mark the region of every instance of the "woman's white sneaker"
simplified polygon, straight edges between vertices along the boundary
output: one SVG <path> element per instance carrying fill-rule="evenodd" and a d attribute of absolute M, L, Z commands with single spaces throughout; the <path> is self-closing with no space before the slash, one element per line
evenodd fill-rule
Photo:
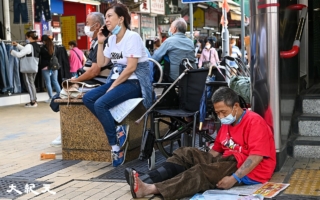
<path fill-rule="evenodd" d="M 38 105 L 36 102 L 34 103 L 29 103 L 25 104 L 25 107 L 32 108 L 33 107 L 37 107 Z"/>
<path fill-rule="evenodd" d="M 54 140 L 52 141 L 50 145 L 54 147 L 61 147 L 61 136 L 59 136 Z"/>

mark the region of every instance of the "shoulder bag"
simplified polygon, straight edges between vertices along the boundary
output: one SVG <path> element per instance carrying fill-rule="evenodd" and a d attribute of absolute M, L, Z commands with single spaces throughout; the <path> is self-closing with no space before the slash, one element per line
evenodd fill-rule
<path fill-rule="evenodd" d="M 62 89 L 60 93 L 60 98 L 63 99 L 78 99 L 82 98 L 83 94 L 84 93 L 96 87 L 100 86 L 100 84 L 87 84 L 83 82 L 79 82 L 70 80 L 66 80 L 62 82 Z"/>
<path fill-rule="evenodd" d="M 31 44 L 32 50 L 31 55 L 32 55 L 31 57 L 25 56 L 24 57 L 20 59 L 20 72 L 23 73 L 36 73 L 38 72 L 38 68 L 39 58 L 34 57 L 34 50 L 32 45 Z"/>
<path fill-rule="evenodd" d="M 209 55 L 209 61 L 205 61 L 202 63 L 202 67 L 207 68 L 209 68 L 211 65 L 211 50 L 210 48 Z"/>

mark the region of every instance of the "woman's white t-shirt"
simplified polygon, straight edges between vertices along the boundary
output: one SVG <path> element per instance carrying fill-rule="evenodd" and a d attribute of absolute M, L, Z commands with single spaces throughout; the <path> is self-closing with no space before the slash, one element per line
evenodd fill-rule
<path fill-rule="evenodd" d="M 117 64 L 127 65 L 127 58 L 130 57 L 138 58 L 138 63 L 148 61 L 148 56 L 145 49 L 143 42 L 140 36 L 138 33 L 128 30 L 126 30 L 125 34 L 119 43 L 116 43 L 116 35 L 113 35 L 109 37 L 108 44 L 108 48 L 106 48 L 104 52 L 104 56 L 111 59 L 112 64 L 119 63 Z M 113 71 L 114 73 L 111 77 L 111 79 L 116 79 L 120 76 L 119 75 L 117 67 L 113 67 Z M 127 79 L 137 79 L 137 77 L 135 73 L 134 73 Z"/>

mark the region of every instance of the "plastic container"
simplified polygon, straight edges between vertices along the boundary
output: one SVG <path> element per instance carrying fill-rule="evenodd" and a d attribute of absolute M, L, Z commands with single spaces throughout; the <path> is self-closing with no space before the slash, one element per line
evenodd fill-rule
<path fill-rule="evenodd" d="M 42 160 L 51 159 L 56 159 L 56 154 L 54 153 L 41 153 L 40 159 Z"/>

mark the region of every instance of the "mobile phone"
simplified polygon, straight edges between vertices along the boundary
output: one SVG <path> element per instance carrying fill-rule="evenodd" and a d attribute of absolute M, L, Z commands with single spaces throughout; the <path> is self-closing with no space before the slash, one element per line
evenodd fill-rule
<path fill-rule="evenodd" d="M 104 25 L 102 30 L 102 34 L 106 37 L 108 37 L 110 32 L 107 28 L 106 25 Z"/>

